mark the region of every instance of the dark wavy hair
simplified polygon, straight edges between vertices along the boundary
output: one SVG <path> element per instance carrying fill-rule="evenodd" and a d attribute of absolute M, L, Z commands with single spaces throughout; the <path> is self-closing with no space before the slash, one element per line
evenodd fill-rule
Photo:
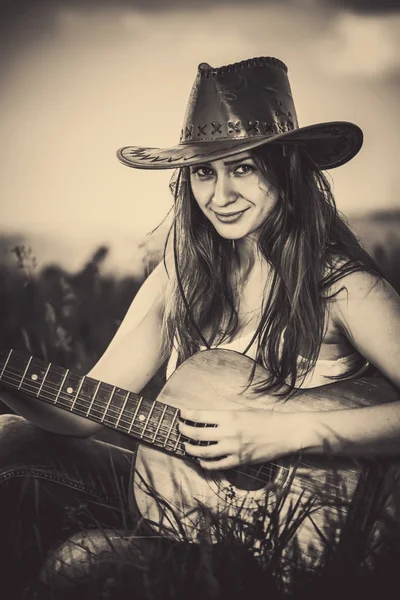
<path fill-rule="evenodd" d="M 278 189 L 278 199 L 259 230 L 258 246 L 261 253 L 271 268 L 271 277 L 265 292 L 264 306 L 257 332 L 257 361 L 268 369 L 266 379 L 262 384 L 262 391 L 290 393 L 298 386 L 298 378 L 304 378 L 315 366 L 324 333 L 326 303 L 336 295 L 331 292 L 331 287 L 345 276 L 356 271 L 366 271 L 379 278 L 382 274 L 337 209 L 328 180 L 312 161 L 305 150 L 293 145 L 270 144 L 250 151 L 264 178 Z M 165 248 L 172 248 L 174 273 L 170 278 L 170 287 L 165 312 L 163 337 L 167 352 L 175 344 L 179 364 L 199 349 L 201 345 L 209 345 L 229 339 L 237 331 L 238 319 L 230 277 L 236 256 L 234 242 L 221 237 L 199 208 L 191 190 L 189 168 L 180 169 L 174 188 L 174 217 Z M 299 370 L 298 356 L 306 357 L 307 367 Z M 165 252 L 164 258 L 168 271 L 172 268 Z"/>

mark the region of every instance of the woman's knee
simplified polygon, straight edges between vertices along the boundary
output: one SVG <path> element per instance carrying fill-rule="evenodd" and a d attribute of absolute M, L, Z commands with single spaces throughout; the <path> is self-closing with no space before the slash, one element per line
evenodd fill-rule
<path fill-rule="evenodd" d="M 19 415 L 13 414 L 0 414 L 0 436 L 13 436 L 18 435 L 22 428 L 23 430 L 32 427 L 32 424 L 24 418 Z"/>
<path fill-rule="evenodd" d="M 21 416 L 12 414 L 2 414 L 0 417 L 0 479 L 3 471 L 11 466 L 24 463 L 28 457 L 27 449 L 31 449 L 35 439 L 40 438 L 40 432 L 35 426 Z"/>
<path fill-rule="evenodd" d="M 87 544 L 87 536 L 82 533 L 78 533 L 56 548 L 51 550 L 47 558 L 41 573 L 41 579 L 47 583 L 53 583 L 57 580 L 65 579 L 66 581 L 78 579 L 87 572 L 89 566 L 94 557 L 93 550 L 89 547 L 93 544 Z"/>
<path fill-rule="evenodd" d="M 35 463 L 43 463 L 43 457 L 52 455 L 49 451 L 49 445 L 51 442 L 51 435 L 31 423 L 19 415 L 4 414 L 6 415 L 0 415 L 0 483 L 3 478 L 4 474 L 16 468 Z"/>
<path fill-rule="evenodd" d="M 122 560 L 132 553 L 132 545 L 130 539 L 125 537 L 122 531 L 103 529 L 105 530 L 95 530 L 77 533 L 60 545 L 50 550 L 40 573 L 40 579 L 43 583 L 52 588 L 63 588 L 70 586 L 75 586 L 90 578 L 97 578 L 100 569 L 113 564 L 117 565 Z"/>

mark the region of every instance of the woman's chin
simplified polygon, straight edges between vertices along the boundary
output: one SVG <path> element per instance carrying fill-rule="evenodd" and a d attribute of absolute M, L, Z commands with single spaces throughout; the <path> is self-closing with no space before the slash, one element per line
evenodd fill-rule
<path fill-rule="evenodd" d="M 245 238 L 249 236 L 252 232 L 242 228 L 237 228 L 229 226 L 218 226 L 215 227 L 218 234 L 225 239 L 232 240 L 240 240 Z"/>
<path fill-rule="evenodd" d="M 218 234 L 223 238 L 229 240 L 233 240 L 238 241 L 242 239 L 246 236 L 228 232 L 222 232 L 218 230 L 217 229 Z"/>

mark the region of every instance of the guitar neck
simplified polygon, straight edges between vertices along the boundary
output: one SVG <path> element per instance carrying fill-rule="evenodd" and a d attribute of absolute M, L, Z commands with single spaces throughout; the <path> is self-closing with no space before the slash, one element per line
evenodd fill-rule
<path fill-rule="evenodd" d="M 27 357 L 13 349 L 7 354 L 0 352 L 0 382 L 9 388 L 23 392 L 46 403 L 60 408 L 68 412 L 104 425 L 136 439 L 177 455 L 182 456 L 186 455 L 182 442 L 182 438 L 177 425 L 179 409 L 155 400 L 151 400 L 123 389 L 87 376 L 81 376 L 73 373 L 69 370 L 33 357 Z"/>

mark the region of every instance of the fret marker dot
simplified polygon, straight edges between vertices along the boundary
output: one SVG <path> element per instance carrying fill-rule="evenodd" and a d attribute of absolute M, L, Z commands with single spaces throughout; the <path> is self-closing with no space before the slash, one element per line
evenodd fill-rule
<path fill-rule="evenodd" d="M 67 393 L 71 394 L 73 393 L 73 389 L 72 387 L 68 387 L 66 391 L 67 391 Z"/>
<path fill-rule="evenodd" d="M 142 422 L 143 421 L 144 421 L 146 417 L 144 416 L 146 415 L 140 414 L 138 418 L 138 420 Z"/>
<path fill-rule="evenodd" d="M 38 377 L 36 374 L 32 374 L 31 377 L 31 379 L 35 381 L 36 379 L 37 381 Z"/>

